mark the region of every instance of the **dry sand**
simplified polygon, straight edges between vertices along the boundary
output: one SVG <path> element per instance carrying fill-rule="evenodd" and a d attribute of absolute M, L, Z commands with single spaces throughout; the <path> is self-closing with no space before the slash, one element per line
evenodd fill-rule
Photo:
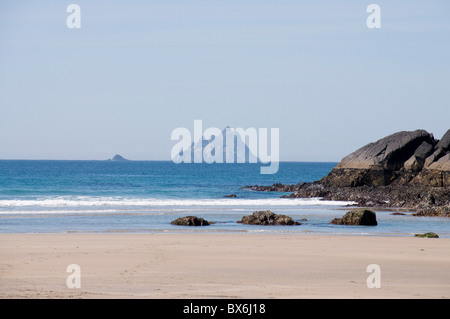
<path fill-rule="evenodd" d="M 131 234 L 0 234 L 0 298 L 450 298 L 450 239 L 439 238 L 340 236 L 252 234 Z M 69 289 L 65 283 L 69 275 L 65 268 L 70 264 L 78 264 L 81 270 L 81 288 Z M 368 264 L 378 264 L 381 270 L 380 288 L 368 288 L 366 281 L 370 274 L 367 270 Z"/>

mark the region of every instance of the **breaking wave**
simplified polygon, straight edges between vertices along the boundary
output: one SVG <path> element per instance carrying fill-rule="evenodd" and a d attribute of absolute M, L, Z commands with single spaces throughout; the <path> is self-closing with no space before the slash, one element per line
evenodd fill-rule
<path fill-rule="evenodd" d="M 28 199 L 16 199 L 0 200 L 0 214 L 15 213 L 25 210 L 28 212 L 39 211 L 43 209 L 47 209 L 71 212 L 77 211 L 80 209 L 86 212 L 86 209 L 97 211 L 99 209 L 103 210 L 140 209 L 165 208 L 169 209 L 201 207 L 227 208 L 253 206 L 262 206 L 266 207 L 281 206 L 289 207 L 302 206 L 342 206 L 354 204 L 354 202 L 346 201 L 329 201 L 318 198 L 295 198 L 291 199 L 283 198 L 261 199 L 241 199 L 237 198 L 215 199 L 172 199 L 138 198 L 106 197 L 95 197 L 82 196 L 78 197 L 59 197 Z"/>

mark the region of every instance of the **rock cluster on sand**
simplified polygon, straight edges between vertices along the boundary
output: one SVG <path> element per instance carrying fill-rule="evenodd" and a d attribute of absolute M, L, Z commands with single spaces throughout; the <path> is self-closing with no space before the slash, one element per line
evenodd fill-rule
<path fill-rule="evenodd" d="M 187 216 L 185 217 L 177 218 L 177 219 L 171 222 L 171 224 L 175 225 L 184 226 L 207 226 L 211 224 L 212 223 L 202 218 L 195 216 Z"/>
<path fill-rule="evenodd" d="M 276 214 L 268 210 L 265 211 L 257 211 L 250 215 L 242 217 L 242 219 L 237 223 L 241 223 L 253 225 L 302 225 L 298 222 L 294 221 L 290 216 Z"/>
<path fill-rule="evenodd" d="M 375 226 L 378 224 L 376 218 L 376 212 L 366 209 L 357 209 L 348 212 L 341 218 L 336 218 L 331 221 L 330 224 L 343 225 L 354 225 L 371 226 Z"/>
<path fill-rule="evenodd" d="M 364 146 L 343 158 L 339 164 L 326 176 L 320 180 L 310 183 L 301 183 L 294 185 L 275 184 L 271 186 L 245 186 L 249 188 L 261 191 L 271 191 L 292 192 L 288 197 L 306 198 L 311 197 L 321 197 L 326 200 L 337 200 L 354 201 L 358 206 L 373 207 L 390 207 L 410 209 L 416 211 L 416 215 L 423 216 L 431 216 L 450 217 L 450 129 L 445 133 L 441 140 L 436 140 L 433 135 L 424 130 L 398 132 Z"/>

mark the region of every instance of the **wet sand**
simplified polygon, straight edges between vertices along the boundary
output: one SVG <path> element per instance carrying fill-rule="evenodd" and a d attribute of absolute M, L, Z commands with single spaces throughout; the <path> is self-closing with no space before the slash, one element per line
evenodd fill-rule
<path fill-rule="evenodd" d="M 100 234 L 73 233 L 69 234 L 0 234 L 0 298 L 341 298 L 450 298 L 450 238 L 437 239 L 404 237 L 254 234 L 159 234 L 104 233 Z M 80 268 L 80 288 L 69 288 L 66 282 L 69 274 L 66 270 L 69 264 L 77 264 Z M 367 282 L 368 276 L 374 277 L 377 273 L 367 272 L 367 266 L 376 263 L 380 268 L 380 288 L 369 288 Z"/>

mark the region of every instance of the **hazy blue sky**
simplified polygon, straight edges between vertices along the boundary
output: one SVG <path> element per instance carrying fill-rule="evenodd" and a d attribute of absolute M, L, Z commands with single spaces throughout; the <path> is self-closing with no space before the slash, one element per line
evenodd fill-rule
<path fill-rule="evenodd" d="M 141 1 L 2 1 L 0 5 L 0 159 L 107 159 L 118 153 L 130 159 L 170 159 L 170 151 L 175 142 L 170 140 L 170 133 L 177 127 L 193 128 L 193 120 L 202 119 L 204 127 L 280 128 L 280 160 L 336 161 L 363 145 L 400 130 L 426 129 L 440 138 L 450 126 L 450 1 L 376 1 L 310 1 L 262 0 L 181 1 L 163 0 Z M 66 8 L 71 2 L 81 6 L 81 29 L 68 29 Z M 381 29 L 368 29 L 366 8 L 371 2 L 381 6 Z"/>

